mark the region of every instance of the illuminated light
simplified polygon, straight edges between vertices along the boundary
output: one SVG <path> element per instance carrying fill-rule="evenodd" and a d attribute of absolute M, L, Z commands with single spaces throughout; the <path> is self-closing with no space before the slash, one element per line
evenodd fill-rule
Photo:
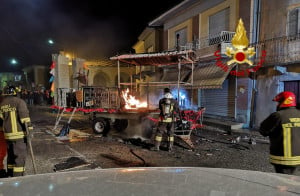
<path fill-rule="evenodd" d="M 129 95 L 129 90 L 128 88 L 124 91 L 122 91 L 122 96 L 125 102 L 125 109 L 130 109 L 145 108 L 147 107 L 147 103 L 145 102 L 141 102 L 134 97 L 136 96 Z"/>
<path fill-rule="evenodd" d="M 12 58 L 10 62 L 12 62 L 10 63 L 14 65 L 18 64 L 17 60 L 13 58 L 13 60 Z"/>
<path fill-rule="evenodd" d="M 54 185 L 53 184 L 49 184 L 48 188 L 50 192 L 52 192 L 54 188 Z"/>
<path fill-rule="evenodd" d="M 238 52 L 235 54 L 235 58 L 237 61 L 241 61 L 240 62 L 245 60 L 246 58 L 245 54 L 242 52 Z"/>
<path fill-rule="evenodd" d="M 51 45 L 55 44 L 53 43 L 55 42 L 51 39 L 48 39 L 48 43 Z"/>
<path fill-rule="evenodd" d="M 182 98 L 180 99 L 185 99 L 187 97 L 183 94 L 179 96 Z"/>
<path fill-rule="evenodd" d="M 16 187 L 18 187 L 20 184 L 20 182 L 15 182 L 13 185 Z"/>
<path fill-rule="evenodd" d="M 146 169 L 124 169 L 120 171 L 123 172 L 132 172 L 139 171 L 143 171 Z"/>

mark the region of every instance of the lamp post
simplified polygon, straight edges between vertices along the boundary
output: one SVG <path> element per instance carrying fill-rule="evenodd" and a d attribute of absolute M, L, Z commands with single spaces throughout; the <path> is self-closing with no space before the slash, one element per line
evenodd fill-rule
<path fill-rule="evenodd" d="M 11 64 L 13 65 L 17 65 L 18 63 L 18 61 L 14 58 L 13 57 L 10 61 Z"/>

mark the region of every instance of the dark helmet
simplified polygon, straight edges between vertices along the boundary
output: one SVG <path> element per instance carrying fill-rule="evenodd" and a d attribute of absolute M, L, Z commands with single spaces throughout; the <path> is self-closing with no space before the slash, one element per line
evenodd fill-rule
<path fill-rule="evenodd" d="M 164 93 L 170 93 L 171 92 L 169 88 L 164 88 Z"/>
<path fill-rule="evenodd" d="M 276 107 L 280 108 L 296 106 L 296 98 L 294 93 L 289 91 L 285 91 L 283 92 L 282 92 L 275 96 L 272 101 L 274 101 L 278 102 L 278 106 Z"/>
<path fill-rule="evenodd" d="M 4 88 L 3 95 L 16 95 L 17 93 L 16 92 L 16 88 L 13 86 L 8 86 Z"/>

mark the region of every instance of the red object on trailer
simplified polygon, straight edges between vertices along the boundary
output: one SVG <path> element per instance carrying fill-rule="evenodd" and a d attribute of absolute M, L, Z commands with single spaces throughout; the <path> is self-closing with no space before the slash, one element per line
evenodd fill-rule
<path fill-rule="evenodd" d="M 0 131 L 0 170 L 5 169 L 4 166 L 4 160 L 6 156 L 7 152 L 7 148 L 6 141 L 4 137 L 4 133 L 1 129 Z"/>

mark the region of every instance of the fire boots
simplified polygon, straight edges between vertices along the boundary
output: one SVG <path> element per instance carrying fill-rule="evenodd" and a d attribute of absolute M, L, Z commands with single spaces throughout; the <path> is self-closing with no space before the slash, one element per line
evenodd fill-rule
<path fill-rule="evenodd" d="M 155 146 L 150 149 L 153 151 L 159 151 L 160 149 L 159 150 L 160 146 L 160 143 L 162 142 L 158 141 L 155 141 Z"/>
<path fill-rule="evenodd" d="M 169 136 L 168 139 L 168 151 L 171 152 L 173 148 L 174 140 L 174 136 Z"/>
<path fill-rule="evenodd" d="M 170 153 L 173 149 L 173 142 L 168 142 L 168 150 Z"/>
<path fill-rule="evenodd" d="M 155 146 L 150 149 L 154 151 L 159 151 L 159 148 L 162 140 L 162 136 L 157 135 L 155 138 Z"/>

